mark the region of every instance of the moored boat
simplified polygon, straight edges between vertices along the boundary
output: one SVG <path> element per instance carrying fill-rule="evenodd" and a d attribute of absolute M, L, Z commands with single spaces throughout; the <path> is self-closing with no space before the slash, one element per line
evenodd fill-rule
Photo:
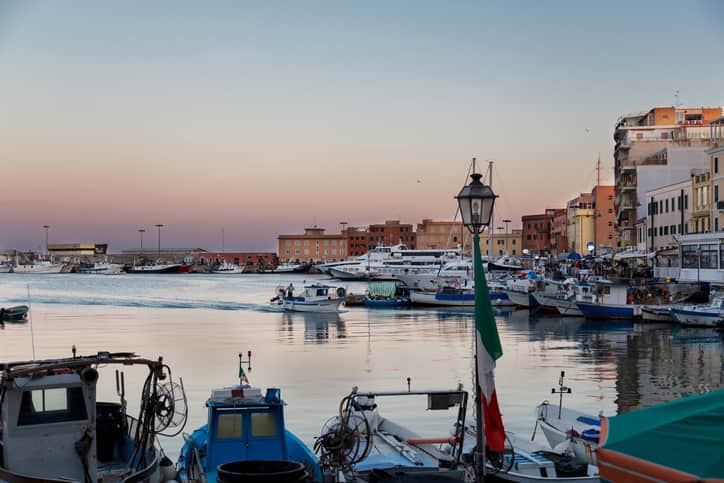
<path fill-rule="evenodd" d="M 645 305 L 641 307 L 642 318 L 644 321 L 655 322 L 675 322 L 670 312 L 672 305 Z"/>
<path fill-rule="evenodd" d="M 28 320 L 28 316 L 29 308 L 27 305 L 20 305 L 16 306 L 4 308 L 0 308 L 0 323 L 7 322 L 24 322 Z"/>
<path fill-rule="evenodd" d="M 315 283 L 304 287 L 301 295 L 295 295 L 293 284 L 286 287 L 277 287 L 277 295 L 270 301 L 282 306 L 284 310 L 299 312 L 339 312 L 341 304 L 345 301 L 346 292 L 344 288 Z"/>
<path fill-rule="evenodd" d="M 58 263 L 54 263 L 48 260 L 37 260 L 27 264 L 16 264 L 13 269 L 13 273 L 20 274 L 61 274 L 66 264 Z"/>
<path fill-rule="evenodd" d="M 168 264 L 157 262 L 148 263 L 137 265 L 135 264 L 127 268 L 127 272 L 133 274 L 164 274 L 179 273 L 179 269 L 183 266 L 181 264 L 173 263 L 168 263 Z"/>
<path fill-rule="evenodd" d="M 370 308 L 390 308 L 406 306 L 411 303 L 409 296 L 409 290 L 399 285 L 399 282 L 370 282 L 368 286 L 368 290 L 363 302 L 364 305 Z"/>
<path fill-rule="evenodd" d="M 238 265 L 233 263 L 228 263 L 225 259 L 221 263 L 213 267 L 208 273 L 215 274 L 236 274 L 243 273 L 243 268 Z"/>
<path fill-rule="evenodd" d="M 0 413 L 3 422 L 2 441 L 3 456 L 0 460 L 0 481 L 20 483 L 41 482 L 92 482 L 113 481 L 158 483 L 174 479 L 174 475 L 163 472 L 167 465 L 156 445 L 158 436 L 174 436 L 180 433 L 186 421 L 186 402 L 183 386 L 172 381 L 171 371 L 161 358 L 154 360 L 140 358 L 134 354 L 101 352 L 91 356 L 77 356 L 74 349 L 70 358 L 1 363 L 0 367 L 3 384 L 0 388 Z M 148 373 L 139 395 L 138 416 L 134 418 L 127 411 L 125 377 L 118 370 L 115 374 L 116 391 L 120 398 L 118 402 L 97 402 L 97 381 L 104 371 L 97 368 L 109 366 L 146 366 Z"/>
<path fill-rule="evenodd" d="M 207 402 L 207 422 L 186 438 L 177 463 L 179 478 L 182 483 L 227 481 L 237 473 L 243 473 L 248 481 L 265 481 L 264 476 L 271 478 L 276 475 L 277 479 L 268 481 L 323 481 L 317 457 L 301 440 L 285 427 L 284 404 L 279 388 L 268 388 L 265 393 L 249 384 L 241 364 L 239 384 L 212 390 Z"/>
<path fill-rule="evenodd" d="M 112 263 L 105 261 L 96 262 L 91 265 L 81 265 L 79 271 L 81 273 L 93 274 L 108 275 L 118 275 L 124 273 L 124 265 Z"/>
<path fill-rule="evenodd" d="M 719 327 L 724 326 L 724 295 L 719 294 L 713 297 L 709 304 L 676 304 L 672 306 L 670 312 L 673 319 L 683 325 L 690 326 L 713 327 Z"/>
<path fill-rule="evenodd" d="M 576 304 L 586 318 L 595 319 L 609 319 L 632 320 L 640 318 L 641 314 L 640 306 L 633 303 L 630 293 L 630 286 L 623 284 L 619 284 L 604 280 L 591 282 L 592 288 L 591 293 L 585 297 L 581 297 Z"/>

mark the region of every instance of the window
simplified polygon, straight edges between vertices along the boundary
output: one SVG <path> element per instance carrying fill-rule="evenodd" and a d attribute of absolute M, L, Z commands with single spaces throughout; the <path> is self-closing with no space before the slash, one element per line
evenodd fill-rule
<path fill-rule="evenodd" d="M 674 235 L 676 234 L 676 230 L 677 226 L 675 225 L 671 225 L 670 230 L 671 234 Z"/>
<path fill-rule="evenodd" d="M 689 207 L 688 202 L 688 194 L 684 195 L 684 209 L 687 210 L 688 210 Z"/>
<path fill-rule="evenodd" d="M 610 221 L 606 224 L 610 227 L 614 226 L 613 225 L 613 222 L 611 221 Z"/>
<path fill-rule="evenodd" d="M 87 420 L 87 414 L 83 392 L 81 387 L 40 389 L 23 392 L 17 424 L 19 426 L 54 423 Z"/>
<path fill-rule="evenodd" d="M 719 200 L 719 189 L 718 185 L 715 185 L 714 188 L 714 202 L 718 202 Z"/>
<path fill-rule="evenodd" d="M 715 226 L 714 231 L 717 232 L 719 231 L 719 221 L 718 223 L 719 218 L 717 217 L 716 216 L 714 223 Z"/>
<path fill-rule="evenodd" d="M 713 269 L 717 269 L 717 262 L 718 246 L 714 244 L 705 244 L 701 246 L 701 268 Z"/>
<path fill-rule="evenodd" d="M 512 245 L 515 246 L 516 244 L 516 239 L 513 239 L 512 241 Z M 514 252 L 513 254 L 515 254 Z"/>
<path fill-rule="evenodd" d="M 671 199 L 671 211 L 674 212 L 675 210 L 675 199 L 673 196 Z"/>
<path fill-rule="evenodd" d="M 683 245 L 682 248 L 682 268 L 698 268 L 698 259 L 696 251 L 698 246 L 692 245 Z"/>
<path fill-rule="evenodd" d="M 608 208 L 608 212 L 609 214 L 613 213 L 613 209 L 612 208 Z"/>
<path fill-rule="evenodd" d="M 276 421 L 273 413 L 267 412 L 260 413 L 252 413 L 251 418 L 252 436 L 256 437 L 263 436 L 276 436 L 277 432 L 276 425 Z"/>
<path fill-rule="evenodd" d="M 718 173 L 718 157 L 714 157 L 714 172 L 715 174 Z"/>
<path fill-rule="evenodd" d="M 668 197 L 665 201 L 665 212 L 668 213 L 669 209 L 669 202 Z"/>
<path fill-rule="evenodd" d="M 236 438 L 241 438 L 242 434 L 242 414 L 219 414 L 217 420 L 217 438 L 223 439 Z"/>
<path fill-rule="evenodd" d="M 659 213 L 663 213 L 663 200 L 659 200 L 659 204 L 658 211 Z"/>

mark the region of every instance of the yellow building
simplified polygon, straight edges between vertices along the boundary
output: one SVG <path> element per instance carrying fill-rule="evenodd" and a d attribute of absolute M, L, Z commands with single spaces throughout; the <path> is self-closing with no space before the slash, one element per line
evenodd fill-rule
<path fill-rule="evenodd" d="M 593 202 L 592 193 L 581 193 L 579 196 L 568 202 L 567 207 L 567 227 L 568 251 L 581 254 L 587 254 L 589 243 L 595 245 L 596 236 L 595 231 L 595 226 L 596 214 L 593 208 Z"/>
<path fill-rule="evenodd" d="M 280 260 L 288 260 L 313 261 L 325 260 L 329 261 L 346 259 L 347 255 L 347 238 L 342 234 L 326 234 L 325 229 L 314 226 L 310 228 L 306 228 L 304 234 L 278 235 L 278 256 Z"/>
<path fill-rule="evenodd" d="M 507 234 L 502 232 L 493 234 L 492 244 L 492 250 L 488 250 L 490 240 L 486 236 L 484 247 L 481 239 L 481 249 L 494 257 L 496 256 L 505 255 L 520 256 L 522 253 L 522 229 L 513 229 Z"/>
<path fill-rule="evenodd" d="M 89 257 L 106 255 L 108 246 L 107 244 L 86 243 L 67 243 L 65 244 L 49 244 L 47 248 L 50 255 L 57 257 Z"/>
<path fill-rule="evenodd" d="M 463 225 L 461 221 L 434 221 L 430 219 L 423 219 L 422 222 L 417 224 L 417 249 L 439 249 L 456 248 L 465 244 L 469 244 L 469 232 Z"/>
<path fill-rule="evenodd" d="M 692 180 L 692 201 L 693 206 L 691 226 L 689 228 L 689 233 L 707 233 L 711 232 L 711 216 L 712 202 L 711 189 L 712 185 L 709 170 L 692 170 L 691 178 Z"/>

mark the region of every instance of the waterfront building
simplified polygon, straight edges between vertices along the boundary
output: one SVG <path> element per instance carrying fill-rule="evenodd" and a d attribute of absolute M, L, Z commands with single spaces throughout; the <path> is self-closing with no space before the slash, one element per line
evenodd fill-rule
<path fill-rule="evenodd" d="M 691 225 L 689 229 L 689 233 L 706 233 L 711 232 L 711 183 L 709 169 L 696 169 L 691 172 L 692 203 L 693 205 Z"/>
<path fill-rule="evenodd" d="M 596 250 L 612 251 L 617 246 L 615 220 L 615 212 L 614 199 L 615 185 L 596 185 L 592 191 L 592 206 L 595 214 L 594 223 L 594 238 Z"/>
<path fill-rule="evenodd" d="M 539 255 L 552 252 L 551 232 L 554 215 L 552 212 L 547 211 L 541 214 L 528 215 L 522 216 L 522 234 L 521 232 L 523 250 L 527 250 L 531 255 Z"/>
<path fill-rule="evenodd" d="M 399 220 L 388 220 L 381 224 L 371 224 L 368 229 L 370 233 L 370 246 L 382 246 L 380 245 L 390 246 L 400 244 L 404 244 L 411 249 L 416 249 L 416 235 L 411 224 L 401 224 Z"/>
<path fill-rule="evenodd" d="M 366 254 L 371 247 L 371 234 L 367 228 L 357 227 L 348 227 L 343 230 L 343 234 L 347 241 L 347 250 L 348 256 L 360 256 Z"/>
<path fill-rule="evenodd" d="M 63 244 L 49 244 L 47 248 L 49 255 L 59 258 L 69 257 L 70 258 L 81 258 L 99 256 L 107 254 L 108 244 L 86 243 L 65 243 Z"/>
<path fill-rule="evenodd" d="M 659 153 L 666 148 L 678 146 L 696 149 L 709 147 L 712 131 L 709 127 L 710 122 L 722 116 L 722 108 L 700 108 L 656 107 L 645 113 L 622 116 L 617 122 L 614 133 L 615 146 L 614 151 L 615 194 L 614 196 L 619 246 L 629 246 L 636 243 L 636 222 L 645 216 L 645 203 L 641 203 L 646 191 L 678 181 L 681 176 L 654 178 L 654 184 L 642 184 L 640 164 L 647 164 L 651 167 L 669 164 L 662 158 L 645 161 L 654 154 Z M 655 176 L 660 174 L 658 170 L 652 169 Z M 699 168 L 704 166 L 686 166 L 686 168 Z"/>
<path fill-rule="evenodd" d="M 461 221 L 436 221 L 429 219 L 423 219 L 421 223 L 417 223 L 416 238 L 417 249 L 441 249 L 456 248 L 462 245 L 468 253 L 470 250 L 470 242 L 467 238 L 468 231 L 464 226 Z"/>
<path fill-rule="evenodd" d="M 710 216 L 713 231 L 718 232 L 724 229 L 724 166 L 720 166 L 724 161 L 724 117 L 715 120 L 710 123 L 710 136 L 713 147 L 706 151 L 710 159 L 710 164 L 709 171 L 711 175 L 711 212 Z"/>
<path fill-rule="evenodd" d="M 347 239 L 345 233 L 331 234 L 326 234 L 324 228 L 320 228 L 315 225 L 310 228 L 306 228 L 303 234 L 283 234 L 278 236 L 278 255 L 279 259 L 284 260 L 291 259 L 303 261 L 314 261 L 325 260 L 329 261 L 345 259 L 348 255 L 347 250 Z"/>
<path fill-rule="evenodd" d="M 567 203 L 567 223 L 568 251 L 584 255 L 589 252 L 588 246 L 595 243 L 595 213 L 593 207 L 593 200 L 592 193 L 582 193 Z"/>
<path fill-rule="evenodd" d="M 677 237 L 689 233 L 692 217 L 692 211 L 690 201 L 692 190 L 692 177 L 682 181 L 651 190 L 646 192 L 647 216 L 639 220 L 637 227 L 637 250 L 642 253 L 648 252 L 673 251 L 667 255 L 678 257 L 678 246 Z M 667 264 L 678 264 L 678 260 L 668 260 Z"/>
<path fill-rule="evenodd" d="M 206 250 L 199 248 L 164 248 L 160 249 L 152 248 L 134 249 L 122 250 L 120 254 L 113 254 L 113 261 L 120 263 L 138 264 L 145 260 L 155 261 L 159 260 L 168 263 L 177 263 L 192 264 L 196 262 L 200 256 L 206 253 Z"/>
<path fill-rule="evenodd" d="M 658 259 L 654 269 L 654 276 L 663 278 L 670 277 L 685 282 L 695 282 L 699 281 L 720 284 L 724 284 L 724 231 L 715 233 L 702 233 L 677 236 L 679 257 L 670 264 L 661 263 Z"/>
<path fill-rule="evenodd" d="M 486 253 L 495 257 L 505 255 L 520 256 L 522 253 L 522 229 L 512 229 L 509 233 L 499 232 L 493 234 L 492 243 L 492 249 L 489 249 L 490 239 L 486 237 L 485 240 Z"/>
<path fill-rule="evenodd" d="M 551 240 L 551 252 L 555 255 L 566 252 L 568 249 L 567 209 L 563 208 L 557 208 L 555 209 L 547 209 L 546 214 L 551 218 L 551 230 L 550 234 Z"/>

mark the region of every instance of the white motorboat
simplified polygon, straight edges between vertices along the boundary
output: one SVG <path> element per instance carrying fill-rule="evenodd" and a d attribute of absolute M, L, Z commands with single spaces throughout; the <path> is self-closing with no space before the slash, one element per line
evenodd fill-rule
<path fill-rule="evenodd" d="M 81 267 L 80 270 L 81 273 L 93 274 L 108 275 L 117 275 L 125 273 L 123 264 L 117 264 L 104 261 L 101 262 L 96 262 L 92 265 Z"/>
<path fill-rule="evenodd" d="M 4 263 L 0 263 L 0 273 L 11 273 L 13 269 L 13 265 L 9 263 L 3 262 Z"/>
<path fill-rule="evenodd" d="M 675 322 L 670 312 L 672 306 L 667 304 L 668 305 L 645 305 L 641 307 L 642 319 L 646 322 Z"/>
<path fill-rule="evenodd" d="M 554 406 L 547 402 L 545 402 L 536 407 L 535 412 L 537 423 L 551 447 L 556 448 L 565 443 L 573 449 L 577 458 L 590 464 L 597 465 L 597 452 L 600 433 L 600 421 L 598 417 L 567 408 Z"/>
<path fill-rule="evenodd" d="M 470 280 L 474 279 L 473 265 L 471 260 L 467 259 L 462 259 L 447 263 L 441 267 L 437 266 L 432 269 L 427 271 L 411 270 L 403 270 L 395 275 L 396 278 L 404 283 L 410 288 L 424 290 L 437 290 L 440 286 L 451 285 L 457 283 L 464 285 Z"/>
<path fill-rule="evenodd" d="M 303 291 L 301 295 L 295 295 L 292 283 L 287 287 L 277 286 L 277 295 L 270 301 L 282 306 L 284 310 L 298 312 L 339 312 L 341 304 L 345 301 L 345 289 L 341 287 L 337 287 L 315 283 L 315 284 L 304 286 Z"/>
<path fill-rule="evenodd" d="M 689 326 L 714 327 L 719 327 L 724 326 L 724 294 L 717 294 L 709 304 L 701 304 L 681 305 L 677 304 L 673 305 L 670 311 L 672 317 L 682 325 Z"/>
<path fill-rule="evenodd" d="M 62 273 L 62 272 L 66 264 L 58 263 L 52 263 L 51 261 L 43 260 L 37 260 L 29 264 L 18 264 L 13 268 L 13 272 L 19 274 L 55 274 Z"/>
<path fill-rule="evenodd" d="M 158 262 L 153 263 L 149 263 L 140 265 L 134 265 L 128 268 L 128 273 L 137 274 L 155 274 L 178 273 L 182 266 L 181 264 L 166 264 Z"/>
<path fill-rule="evenodd" d="M 339 414 L 325 423 L 315 445 L 324 473 L 338 476 L 334 481 L 377 481 L 376 477 L 389 472 L 401 477 L 406 474 L 415 481 L 423 481 L 429 477 L 433 482 L 443 477 L 445 481 L 465 481 L 466 473 L 464 465 L 461 460 L 464 434 L 461 429 L 457 434 L 435 437 L 424 437 L 408 428 L 381 415 L 377 408 L 381 398 L 425 398 L 429 412 L 453 410 L 457 415 L 453 428 L 464 428 L 468 393 L 462 390 L 436 391 L 370 392 L 359 393 L 356 389 L 341 401 Z"/>
<path fill-rule="evenodd" d="M 238 265 L 233 263 L 229 263 L 224 260 L 218 265 L 211 269 L 209 273 L 214 274 L 236 274 L 243 273 L 243 268 Z"/>
<path fill-rule="evenodd" d="M 473 288 L 464 288 L 444 287 L 440 290 L 434 291 L 410 291 L 410 299 L 413 304 L 443 306 L 452 306 L 475 307 L 475 293 Z"/>

